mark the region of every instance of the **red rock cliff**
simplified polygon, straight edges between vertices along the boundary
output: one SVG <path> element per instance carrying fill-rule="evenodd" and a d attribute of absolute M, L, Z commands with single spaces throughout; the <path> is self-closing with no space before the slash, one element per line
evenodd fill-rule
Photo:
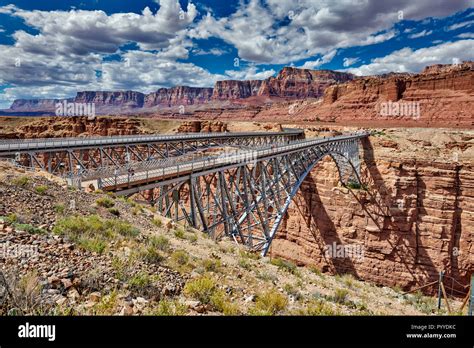
<path fill-rule="evenodd" d="M 179 86 L 171 88 L 162 88 L 155 92 L 146 95 L 143 107 L 163 106 L 167 107 L 183 105 L 203 104 L 208 102 L 212 98 L 213 88 L 203 88 L 183 86 Z"/>

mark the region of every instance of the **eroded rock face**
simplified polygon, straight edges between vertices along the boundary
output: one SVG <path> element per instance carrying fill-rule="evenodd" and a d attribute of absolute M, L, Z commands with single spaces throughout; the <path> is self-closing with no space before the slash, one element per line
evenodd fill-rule
<path fill-rule="evenodd" d="M 52 137 L 66 137 L 89 136 L 102 136 L 123 135 L 138 134 L 146 132 L 141 127 L 140 121 L 132 119 L 118 118 L 105 118 L 70 117 L 66 118 L 41 118 L 19 126 L 14 133 L 2 133 L 1 137 L 5 139 L 39 138 Z"/>
<path fill-rule="evenodd" d="M 145 95 L 142 93 L 134 91 L 85 91 L 83 92 L 78 92 L 74 100 L 75 103 L 95 103 L 96 108 L 103 106 L 119 106 L 129 108 L 135 108 L 142 107 L 143 105 Z"/>
<path fill-rule="evenodd" d="M 200 132 L 227 132 L 227 124 L 219 121 L 191 121 L 189 122 L 183 122 L 179 127 L 177 131 L 180 133 L 184 133 L 193 132 L 193 133 Z"/>
<path fill-rule="evenodd" d="M 352 74 L 326 70 L 317 70 L 301 69 L 289 67 L 284 67 L 275 78 L 271 77 L 263 81 L 258 94 L 264 96 L 274 96 L 288 98 L 316 98 L 322 96 L 326 88 L 332 84 L 345 82 L 354 79 Z"/>
<path fill-rule="evenodd" d="M 143 107 L 164 106 L 170 107 L 172 106 L 200 104 L 207 103 L 211 99 L 213 92 L 213 88 L 203 88 L 183 86 L 179 86 L 171 88 L 162 88 L 155 92 L 146 95 Z"/>
<path fill-rule="evenodd" d="M 406 290 L 427 284 L 438 279 L 439 272 L 443 270 L 458 282 L 467 287 L 474 264 L 473 234 L 474 224 L 474 167 L 470 164 L 445 163 L 421 159 L 417 160 L 405 158 L 374 157 L 371 145 L 367 141 L 364 145 L 364 156 L 362 178 L 368 188 L 368 192 L 361 190 L 350 191 L 338 185 L 338 175 L 336 165 L 328 159 L 319 164 L 305 180 L 297 196 L 294 200 L 272 245 L 271 252 L 301 264 L 312 264 L 325 271 L 333 273 L 351 273 L 362 279 L 389 286 L 400 286 Z M 325 247 L 332 244 L 363 247 L 363 257 L 328 257 Z M 466 288 L 454 283 L 455 290 L 466 293 Z M 435 293 L 435 286 L 425 291 Z"/>
<path fill-rule="evenodd" d="M 257 96 L 263 81 L 259 80 L 245 80 L 241 81 L 237 80 L 225 80 L 223 81 L 218 81 L 216 82 L 213 90 L 212 99 L 217 100 L 231 100 L 247 98 L 253 96 Z"/>

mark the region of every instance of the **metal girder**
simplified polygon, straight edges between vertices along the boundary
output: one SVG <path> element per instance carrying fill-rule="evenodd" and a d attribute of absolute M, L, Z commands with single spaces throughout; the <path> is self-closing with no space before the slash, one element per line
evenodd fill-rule
<path fill-rule="evenodd" d="M 183 221 L 215 237 L 228 236 L 248 246 L 254 250 L 260 250 L 263 256 L 267 253 L 291 202 L 306 177 L 321 159 L 329 155 L 334 161 L 338 169 L 340 180 L 344 185 L 352 182 L 360 184 L 359 140 L 366 135 L 344 136 L 322 141 L 305 141 L 256 150 L 257 156 L 252 161 L 208 163 L 204 160 L 197 161 L 190 164 L 181 164 L 174 172 L 164 168 L 152 169 L 145 173 L 139 173 L 136 178 L 120 185 L 110 183 L 102 189 L 111 190 L 123 195 L 148 192 L 148 200 L 153 203 L 159 212 L 177 221 Z"/>
<path fill-rule="evenodd" d="M 0 157 L 13 159 L 19 165 L 33 169 L 39 168 L 56 175 L 70 177 L 84 174 L 90 171 L 112 168 L 181 156 L 205 149 L 227 145 L 244 148 L 259 145 L 274 143 L 285 143 L 303 138 L 304 133 L 298 129 L 284 132 L 249 133 L 218 133 L 164 136 L 132 136 L 85 138 L 38 139 L 18 140 L 8 140 L 0 141 Z"/>

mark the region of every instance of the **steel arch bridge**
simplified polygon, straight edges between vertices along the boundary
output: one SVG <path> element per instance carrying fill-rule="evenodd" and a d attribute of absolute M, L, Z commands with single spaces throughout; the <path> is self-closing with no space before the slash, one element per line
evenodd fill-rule
<path fill-rule="evenodd" d="M 24 139 L 0 140 L 0 158 L 11 158 L 18 164 L 28 168 L 36 168 L 47 171 L 55 175 L 66 176 L 81 175 L 85 172 L 131 164 L 142 163 L 177 157 L 213 147 L 232 146 L 243 148 L 260 146 L 276 143 L 285 143 L 304 138 L 304 131 L 297 129 L 284 129 L 280 132 L 247 132 L 225 133 L 190 133 L 170 135 L 139 135 L 87 137 Z"/>
<path fill-rule="evenodd" d="M 299 141 L 284 145 L 275 145 L 258 148 L 248 152 L 238 152 L 212 158 L 197 158 L 187 163 L 181 163 L 143 170 L 132 175 L 122 172 L 110 177 L 102 177 L 96 182 L 102 189 L 115 192 L 120 195 L 140 194 L 157 209 L 159 213 L 176 221 L 182 221 L 217 238 L 226 235 L 254 250 L 260 250 L 264 256 L 268 251 L 271 243 L 293 198 L 296 194 L 305 178 L 320 160 L 329 155 L 337 166 L 341 182 L 345 185 L 351 182 L 360 184 L 359 140 L 370 135 L 367 131 L 353 134 L 321 139 Z"/>

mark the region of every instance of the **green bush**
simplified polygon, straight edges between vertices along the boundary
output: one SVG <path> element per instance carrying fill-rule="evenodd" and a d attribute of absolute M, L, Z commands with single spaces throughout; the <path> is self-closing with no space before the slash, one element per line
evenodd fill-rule
<path fill-rule="evenodd" d="M 48 189 L 48 186 L 44 185 L 42 185 L 35 187 L 36 194 L 37 193 L 41 195 L 44 195 Z"/>
<path fill-rule="evenodd" d="M 115 204 L 115 203 L 111 198 L 107 197 L 102 197 L 98 199 L 97 198 L 96 203 L 97 205 L 106 208 L 112 208 Z"/>
<path fill-rule="evenodd" d="M 15 185 L 23 187 L 27 185 L 29 182 L 29 178 L 26 176 L 23 176 L 16 178 L 12 180 L 12 183 Z"/>
<path fill-rule="evenodd" d="M 158 306 L 148 311 L 146 314 L 156 316 L 181 316 L 186 314 L 188 310 L 186 305 L 181 303 L 176 300 L 162 299 L 158 304 Z"/>
<path fill-rule="evenodd" d="M 120 216 L 120 211 L 116 208 L 109 208 L 108 210 L 110 214 L 111 214 L 118 217 Z"/>
<path fill-rule="evenodd" d="M 271 264 L 276 266 L 280 269 L 284 270 L 290 273 L 297 275 L 298 273 L 297 266 L 293 263 L 291 261 L 285 260 L 278 258 L 274 258 L 270 260 L 270 262 Z"/>
<path fill-rule="evenodd" d="M 347 301 L 348 291 L 345 289 L 336 289 L 335 293 L 333 297 L 334 302 L 338 303 L 343 304 Z"/>
<path fill-rule="evenodd" d="M 255 307 L 251 309 L 250 314 L 257 315 L 274 315 L 282 311 L 286 308 L 288 303 L 287 298 L 276 290 L 274 289 L 258 295 L 256 300 Z"/>
<path fill-rule="evenodd" d="M 90 216 L 71 216 L 60 219 L 57 223 L 53 230 L 54 233 L 60 235 L 65 235 L 85 248 L 90 250 L 103 252 L 108 241 L 118 237 L 123 237 L 130 238 L 135 237 L 139 234 L 139 230 L 135 228 L 128 223 L 117 219 L 103 219 L 96 215 L 92 215 Z"/>
<path fill-rule="evenodd" d="M 187 252 L 183 250 L 176 250 L 171 254 L 171 258 L 176 264 L 180 265 L 184 265 L 188 263 L 189 261 L 189 256 Z"/>
<path fill-rule="evenodd" d="M 21 224 L 17 223 L 15 224 L 14 225 L 17 230 L 19 230 L 24 231 L 33 234 L 43 234 L 47 232 L 43 229 L 35 227 L 29 224 Z"/>
<path fill-rule="evenodd" d="M 150 246 L 151 246 L 160 250 L 166 252 L 168 251 L 170 247 L 170 243 L 169 239 L 164 236 L 160 235 L 158 236 L 152 236 L 149 241 Z"/>
<path fill-rule="evenodd" d="M 161 219 L 155 217 L 152 221 L 153 224 L 158 227 L 162 227 L 163 223 Z"/>
<path fill-rule="evenodd" d="M 185 239 L 185 231 L 183 229 L 179 228 L 174 231 L 175 238 L 176 237 L 180 239 Z"/>
<path fill-rule="evenodd" d="M 158 264 L 162 262 L 165 259 L 163 255 L 156 249 L 151 246 L 147 246 L 149 247 L 142 248 L 140 252 L 140 258 L 149 263 L 154 264 Z"/>
<path fill-rule="evenodd" d="M 221 261 L 216 259 L 205 259 L 201 261 L 201 263 L 204 269 L 209 272 L 219 272 L 221 267 Z"/>
<path fill-rule="evenodd" d="M 185 285 L 184 290 L 185 295 L 189 296 L 199 301 L 204 304 L 207 304 L 211 302 L 211 299 L 217 290 L 217 286 L 215 281 L 213 279 L 206 276 L 201 277 L 189 282 Z"/>
<path fill-rule="evenodd" d="M 65 208 L 64 204 L 56 204 L 55 206 L 54 204 L 54 209 L 57 214 L 63 214 L 65 210 Z"/>

